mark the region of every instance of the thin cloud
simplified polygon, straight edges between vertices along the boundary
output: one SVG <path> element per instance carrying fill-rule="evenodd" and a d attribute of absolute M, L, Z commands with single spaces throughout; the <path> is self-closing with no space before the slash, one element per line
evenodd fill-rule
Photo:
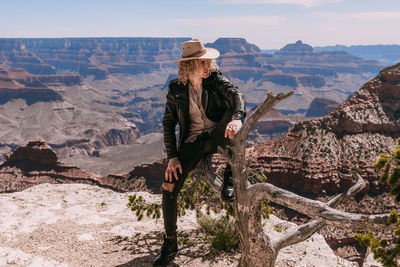
<path fill-rule="evenodd" d="M 322 18 L 332 19 L 339 20 L 365 20 L 369 21 L 373 20 L 382 21 L 392 21 L 394 20 L 399 21 L 400 19 L 400 12 L 381 12 L 377 11 L 379 12 L 369 12 L 349 13 L 345 14 L 341 13 L 325 12 L 318 12 L 313 14 L 316 16 Z"/>
<path fill-rule="evenodd" d="M 230 26 L 247 26 L 245 25 L 253 26 L 257 25 L 258 26 L 267 26 L 267 27 L 279 25 L 280 23 L 284 22 L 286 18 L 282 16 L 235 16 L 233 17 L 218 17 L 196 18 L 191 18 L 173 19 L 172 22 L 180 24 L 198 26 L 214 26 L 218 25 L 219 26 L 223 25 Z"/>
<path fill-rule="evenodd" d="M 325 4 L 330 3 L 338 3 L 344 1 L 342 0 L 223 0 L 223 3 L 230 4 L 289 4 L 303 6 L 308 8 Z"/>

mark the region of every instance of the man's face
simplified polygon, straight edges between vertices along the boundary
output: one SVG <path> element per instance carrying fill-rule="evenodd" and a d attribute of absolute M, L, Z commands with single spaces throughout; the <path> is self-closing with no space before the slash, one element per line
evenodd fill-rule
<path fill-rule="evenodd" d="M 208 78 L 208 77 L 210 74 L 210 70 L 209 61 L 206 59 L 198 59 L 197 62 L 197 67 L 195 71 L 196 75 L 200 76 L 202 78 Z"/>

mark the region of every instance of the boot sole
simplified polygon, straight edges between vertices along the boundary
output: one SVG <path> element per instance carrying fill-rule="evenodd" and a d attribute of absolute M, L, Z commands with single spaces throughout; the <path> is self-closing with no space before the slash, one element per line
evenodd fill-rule
<path fill-rule="evenodd" d="M 169 265 L 171 263 L 172 263 L 176 256 L 177 256 L 178 252 L 176 252 L 171 254 L 170 254 L 167 259 L 167 262 L 162 263 L 158 263 L 151 265 L 154 267 L 165 267 Z"/>
<path fill-rule="evenodd" d="M 221 199 L 227 202 L 234 202 L 235 198 L 236 197 L 231 198 L 227 198 L 222 195 L 221 194 Z"/>

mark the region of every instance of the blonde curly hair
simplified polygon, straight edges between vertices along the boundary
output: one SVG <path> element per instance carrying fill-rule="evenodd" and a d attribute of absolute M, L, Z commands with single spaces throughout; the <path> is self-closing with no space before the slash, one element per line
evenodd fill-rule
<path fill-rule="evenodd" d="M 191 60 L 181 61 L 178 64 L 178 81 L 185 85 L 186 86 L 189 80 L 190 74 L 192 72 L 197 69 L 199 60 L 193 59 L 195 60 Z M 212 72 L 218 70 L 218 66 L 215 59 L 207 59 L 210 67 L 210 72 Z"/>

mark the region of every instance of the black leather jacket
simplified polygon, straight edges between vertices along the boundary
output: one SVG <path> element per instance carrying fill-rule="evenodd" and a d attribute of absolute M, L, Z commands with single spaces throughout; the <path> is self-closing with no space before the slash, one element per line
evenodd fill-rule
<path fill-rule="evenodd" d="M 177 122 L 180 129 L 178 147 L 186 139 L 189 132 L 190 123 L 189 112 L 189 96 L 188 87 L 179 82 L 176 78 L 169 83 L 169 88 L 163 121 L 164 137 L 164 143 L 166 148 L 168 160 L 178 156 L 175 131 Z M 210 76 L 202 81 L 202 104 L 208 119 L 215 122 L 219 122 L 227 109 L 232 110 L 233 114 L 241 114 L 244 118 L 245 112 L 245 107 L 243 95 L 236 86 L 235 86 L 218 71 L 210 73 Z"/>

